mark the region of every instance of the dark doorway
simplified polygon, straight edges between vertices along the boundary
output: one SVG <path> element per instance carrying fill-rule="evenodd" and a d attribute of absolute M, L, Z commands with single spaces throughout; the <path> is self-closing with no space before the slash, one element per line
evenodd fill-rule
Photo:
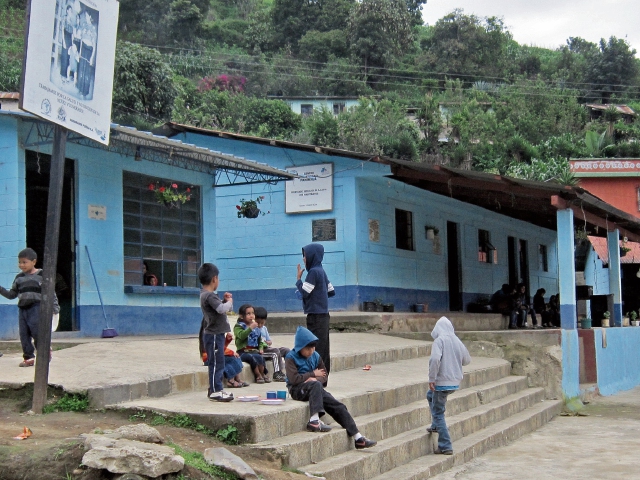
<path fill-rule="evenodd" d="M 517 242 L 516 238 L 509 236 L 508 239 L 508 282 L 510 286 L 515 287 L 519 283 L 518 280 L 519 277 L 518 272 L 518 263 L 517 246 Z"/>
<path fill-rule="evenodd" d="M 447 222 L 447 253 L 448 275 L 449 299 L 449 311 L 463 311 L 462 285 L 462 280 L 460 258 L 460 246 L 458 228 L 458 224 L 454 222 Z"/>
<path fill-rule="evenodd" d="M 526 287 L 526 291 L 529 296 L 530 292 L 529 269 L 528 244 L 527 240 L 519 239 L 519 279 L 518 283 L 523 283 Z"/>
<path fill-rule="evenodd" d="M 74 162 L 66 158 L 65 167 L 58 252 L 56 285 L 56 293 L 61 307 L 58 331 L 69 331 L 77 329 L 75 314 L 75 253 Z M 26 150 L 26 233 L 27 245 L 35 250 L 38 255 L 37 267 L 42 269 L 46 225 L 51 156 L 40 153 Z"/>

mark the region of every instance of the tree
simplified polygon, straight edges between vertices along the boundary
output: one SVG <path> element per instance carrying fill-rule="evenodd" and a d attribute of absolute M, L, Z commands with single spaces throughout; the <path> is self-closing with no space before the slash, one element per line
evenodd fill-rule
<path fill-rule="evenodd" d="M 348 30 L 350 49 L 353 55 L 360 60 L 364 68 L 364 75 L 367 79 L 371 67 L 386 67 L 393 63 L 393 58 L 404 54 L 413 40 L 413 34 L 412 30 L 413 22 L 412 16 L 408 9 L 405 0 L 363 0 L 355 5 L 351 12 L 348 23 Z"/>
<path fill-rule="evenodd" d="M 342 30 L 333 30 L 325 32 L 320 32 L 316 30 L 309 30 L 299 41 L 299 56 L 317 62 L 325 63 L 332 57 L 348 57 L 348 48 L 346 38 L 346 32 Z"/>
<path fill-rule="evenodd" d="M 170 67 L 164 62 L 163 57 L 157 50 L 126 42 L 118 42 L 116 50 L 113 97 L 112 103 L 114 120 L 123 119 L 139 116 L 156 121 L 161 121 L 169 118 L 177 92 L 172 79 L 173 73 Z"/>
<path fill-rule="evenodd" d="M 592 85 L 595 96 L 600 98 L 603 103 L 608 103 L 613 95 L 619 96 L 629 89 L 638 79 L 639 70 L 638 63 L 635 58 L 636 50 L 631 48 L 625 40 L 613 36 L 607 41 L 600 39 L 598 52 L 590 55 L 590 61 L 586 73 L 586 81 Z"/>

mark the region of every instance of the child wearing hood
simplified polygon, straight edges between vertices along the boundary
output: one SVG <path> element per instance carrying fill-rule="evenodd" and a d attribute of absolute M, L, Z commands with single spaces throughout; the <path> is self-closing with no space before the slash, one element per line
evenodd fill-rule
<path fill-rule="evenodd" d="M 324 247 L 316 242 L 302 248 L 303 260 L 308 273 L 303 283 L 302 279 L 303 269 L 299 263 L 297 267 L 297 276 L 296 287 L 302 297 L 304 313 L 308 316 L 306 318 L 307 328 L 318 338 L 317 350 L 324 363 L 327 375 L 324 382 L 325 387 L 330 369 L 330 353 L 329 332 L 330 318 L 327 298 L 335 296 L 335 291 L 324 270 L 322 264 L 324 253 Z"/>
<path fill-rule="evenodd" d="M 311 331 L 299 325 L 295 335 L 294 348 L 286 355 L 285 364 L 287 379 L 287 386 L 292 399 L 300 401 L 308 401 L 311 416 L 307 424 L 306 429 L 311 432 L 330 432 L 331 427 L 321 422 L 320 417 L 327 413 L 347 431 L 348 435 L 354 438 L 356 450 L 375 446 L 377 442 L 366 438 L 359 431 L 353 418 L 345 406 L 324 389 L 323 384 L 326 380 L 327 374 L 323 361 L 316 349 L 318 339 Z"/>
<path fill-rule="evenodd" d="M 467 349 L 455 334 L 453 325 L 444 315 L 437 322 L 431 334 L 434 340 L 429 363 L 429 390 L 427 394 L 427 398 L 431 412 L 432 422 L 431 426 L 426 429 L 428 433 L 438 432 L 438 449 L 433 453 L 448 455 L 453 455 L 453 450 L 451 440 L 445 420 L 445 409 L 448 395 L 458 389 L 463 377 L 462 366 L 467 365 L 472 361 Z"/>

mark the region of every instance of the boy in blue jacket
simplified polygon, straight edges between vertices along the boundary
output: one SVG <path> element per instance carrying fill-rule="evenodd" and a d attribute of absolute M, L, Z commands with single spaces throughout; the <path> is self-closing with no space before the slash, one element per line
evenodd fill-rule
<path fill-rule="evenodd" d="M 432 422 L 431 426 L 426 429 L 428 433 L 438 432 L 438 449 L 433 453 L 448 455 L 453 455 L 453 449 L 448 429 L 445 420 L 445 409 L 448 395 L 458 389 L 463 377 L 462 366 L 467 365 L 472 361 L 467 349 L 454 332 L 454 328 L 450 320 L 443 316 L 437 322 L 430 335 L 434 338 L 429 365 L 429 390 L 427 394 L 427 398 L 431 412 Z"/>
<path fill-rule="evenodd" d="M 299 326 L 296 332 L 294 347 L 287 355 L 285 359 L 285 365 L 287 377 L 287 385 L 292 399 L 300 401 L 308 401 L 311 416 L 306 428 L 309 432 L 330 432 L 331 427 L 321 422 L 320 417 L 328 413 L 347 431 L 348 435 L 354 438 L 356 450 L 375 446 L 377 442 L 366 438 L 359 431 L 353 418 L 345 406 L 324 389 L 322 383 L 326 381 L 327 374 L 321 356 L 315 351 L 318 338 L 306 328 Z"/>
<path fill-rule="evenodd" d="M 329 332 L 330 318 L 327 298 L 335 296 L 335 291 L 324 270 L 322 264 L 324 253 L 324 247 L 316 242 L 302 248 L 303 260 L 308 273 L 303 283 L 302 279 L 303 269 L 298 263 L 296 287 L 302 296 L 304 313 L 307 315 L 306 320 L 307 327 L 317 338 L 317 350 L 324 363 L 327 374 L 324 383 L 325 387 L 330 371 L 330 347 Z"/>

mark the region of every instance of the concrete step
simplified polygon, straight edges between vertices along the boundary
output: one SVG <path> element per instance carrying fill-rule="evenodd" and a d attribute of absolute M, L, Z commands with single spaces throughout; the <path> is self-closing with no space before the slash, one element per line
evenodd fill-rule
<path fill-rule="evenodd" d="M 221 405 L 207 400 L 206 391 L 165 396 L 161 398 L 143 398 L 118 404 L 114 408 L 154 411 L 170 414 L 175 413 L 186 413 L 211 428 L 221 429 L 232 422 L 239 430 L 240 441 L 248 443 L 256 443 L 268 441 L 303 431 L 309 418 L 308 403 L 289 400 L 282 405 L 272 406 L 235 401 Z M 355 369 L 332 372 L 329 379 L 328 391 L 345 404 L 354 417 L 372 414 L 424 400 L 428 386 L 428 365 L 426 357 L 378 364 L 369 371 Z M 482 385 L 510 376 L 510 363 L 503 360 L 491 358 L 473 358 L 471 364 L 464 368 L 465 375 L 461 385 L 463 389 Z M 267 385 L 253 384 L 246 388 L 229 390 L 237 396 L 254 395 L 265 397 L 268 390 L 284 390 L 284 383 L 274 383 Z"/>
<path fill-rule="evenodd" d="M 260 455 L 281 458 L 285 465 L 296 467 L 317 462 L 326 458 L 353 449 L 352 442 L 334 422 L 323 419 L 327 423 L 334 424 L 337 428 L 323 435 L 311 435 L 307 432 L 299 432 L 283 437 L 254 445 L 254 451 Z M 378 440 L 389 438 L 420 427 L 426 427 L 431 421 L 426 398 L 381 412 L 357 417 L 356 421 L 361 431 Z M 464 389 L 452 394 L 447 405 L 447 412 L 452 416 L 527 389 L 527 377 L 509 376 L 481 385 Z"/>
<path fill-rule="evenodd" d="M 299 467 L 299 470 L 324 477 L 328 480 L 366 480 L 382 474 L 387 478 L 396 478 L 387 472 L 425 455 L 432 454 L 436 445 L 436 436 L 427 433 L 424 425 L 387 439 L 380 440 L 377 446 L 364 452 L 355 451 L 351 441 L 351 450 Z M 531 388 L 508 396 L 486 405 L 482 405 L 450 417 L 447 421 L 451 437 L 454 442 L 523 411 L 543 401 L 544 397 L 544 390 L 540 388 Z M 375 438 L 375 433 L 362 429 L 362 433 L 368 437 Z"/>
<path fill-rule="evenodd" d="M 448 456 L 428 454 L 376 476 L 366 477 L 371 480 L 422 480 L 431 478 L 455 466 L 461 465 L 491 450 L 508 444 L 523 436 L 536 430 L 551 420 L 560 413 L 563 404 L 562 400 L 547 400 L 509 417 L 486 428 L 453 442 L 454 455 Z"/>

